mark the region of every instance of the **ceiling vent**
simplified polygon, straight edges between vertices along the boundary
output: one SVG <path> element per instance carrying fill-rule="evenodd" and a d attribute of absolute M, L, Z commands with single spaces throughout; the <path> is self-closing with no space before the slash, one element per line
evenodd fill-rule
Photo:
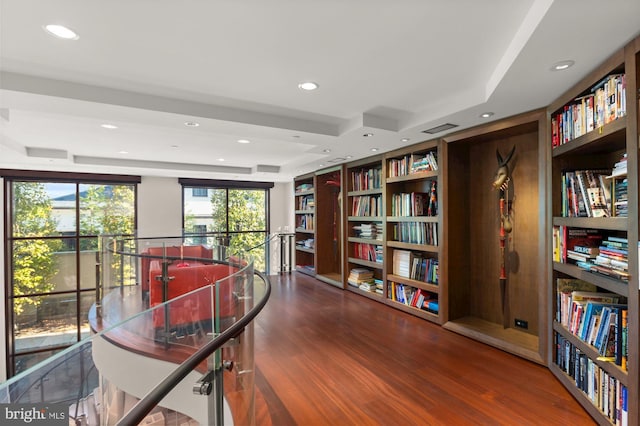
<path fill-rule="evenodd" d="M 256 166 L 256 172 L 271 173 L 279 173 L 280 169 L 280 166 L 266 165 L 260 165 L 260 164 Z"/>
<path fill-rule="evenodd" d="M 458 125 L 449 123 L 447 123 L 425 130 L 421 131 L 424 133 L 430 134 L 434 134 L 442 132 L 453 128 L 458 127 Z"/>

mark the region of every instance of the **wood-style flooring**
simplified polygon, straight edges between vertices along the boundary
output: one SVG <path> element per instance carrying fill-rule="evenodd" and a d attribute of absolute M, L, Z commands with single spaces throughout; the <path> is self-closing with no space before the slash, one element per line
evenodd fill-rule
<path fill-rule="evenodd" d="M 256 319 L 255 334 L 256 364 L 256 383 L 260 396 L 257 408 L 258 425 L 591 425 L 595 423 L 546 368 L 444 329 L 439 326 L 350 292 L 342 290 L 299 273 L 271 276 L 272 297 Z"/>

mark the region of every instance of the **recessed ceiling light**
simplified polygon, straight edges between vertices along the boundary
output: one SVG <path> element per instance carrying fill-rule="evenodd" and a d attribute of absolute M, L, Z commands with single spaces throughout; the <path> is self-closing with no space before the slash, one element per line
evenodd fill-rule
<path fill-rule="evenodd" d="M 319 86 L 317 83 L 308 81 L 310 82 L 303 82 L 298 84 L 298 88 L 308 91 L 316 90 Z"/>
<path fill-rule="evenodd" d="M 101 125 L 102 128 L 113 130 L 118 128 L 118 126 L 111 124 L 106 123 Z"/>
<path fill-rule="evenodd" d="M 186 125 L 184 126 L 193 127 L 198 127 L 200 124 L 196 122 L 188 121 L 184 123 Z"/>
<path fill-rule="evenodd" d="M 128 151 L 122 150 L 117 153 L 121 154 L 128 154 Z"/>
<path fill-rule="evenodd" d="M 492 112 L 485 112 L 480 115 L 480 118 L 488 118 L 494 115 L 494 113 Z"/>
<path fill-rule="evenodd" d="M 564 70 L 574 65 L 576 63 L 572 60 L 566 60 L 555 63 L 551 68 L 552 71 L 559 71 Z"/>
<path fill-rule="evenodd" d="M 170 145 L 170 147 L 175 149 L 179 148 L 179 145 L 177 145 L 173 144 L 175 145 Z"/>
<path fill-rule="evenodd" d="M 377 152 L 378 150 L 378 148 L 371 148 L 372 153 L 373 152 Z"/>
<path fill-rule="evenodd" d="M 408 142 L 411 140 L 408 138 L 403 138 L 402 137 L 401 142 Z"/>
<path fill-rule="evenodd" d="M 76 40 L 80 37 L 72 30 L 64 26 L 55 24 L 49 24 L 44 26 L 44 29 L 49 33 L 59 38 L 70 40 Z"/>
<path fill-rule="evenodd" d="M 353 158 L 353 156 L 351 155 L 347 155 L 346 158 L 349 159 Z"/>
<path fill-rule="evenodd" d="M 226 160 L 224 158 L 220 158 L 219 157 L 218 161 L 222 162 Z"/>
<path fill-rule="evenodd" d="M 250 142 L 249 140 L 245 139 L 241 139 L 237 140 L 238 143 L 245 144 L 249 144 Z"/>
<path fill-rule="evenodd" d="M 292 138 L 300 138 L 300 135 L 292 135 Z"/>
<path fill-rule="evenodd" d="M 329 153 L 332 151 L 329 149 L 324 149 L 323 152 L 325 153 Z"/>
<path fill-rule="evenodd" d="M 323 164 L 319 164 L 319 167 L 323 167 L 325 165 Z"/>
<path fill-rule="evenodd" d="M 371 137 L 375 134 L 371 133 L 367 133 L 363 134 L 363 137 Z"/>

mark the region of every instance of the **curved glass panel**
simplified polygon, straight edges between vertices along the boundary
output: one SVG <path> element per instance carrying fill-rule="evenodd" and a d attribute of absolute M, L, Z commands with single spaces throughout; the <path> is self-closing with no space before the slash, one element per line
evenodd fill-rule
<path fill-rule="evenodd" d="M 47 404 L 51 413 L 64 411 L 66 424 L 74 420 L 88 425 L 117 424 L 134 406 L 183 363 L 239 321 L 256 314 L 254 309 L 268 297 L 268 283 L 260 279 L 254 280 L 253 262 L 240 256 L 226 257 L 226 247 L 182 244 L 182 239 L 116 239 L 104 238 L 101 243 L 99 301 L 89 310 L 88 321 L 94 334 L 75 345 L 23 371 L 0 386 L 0 404 Z M 169 384 L 172 390 L 144 418 L 145 425 L 156 421 L 165 424 L 254 424 L 254 371 L 253 322 L 249 323 L 219 349 L 206 356 L 178 382 Z"/>

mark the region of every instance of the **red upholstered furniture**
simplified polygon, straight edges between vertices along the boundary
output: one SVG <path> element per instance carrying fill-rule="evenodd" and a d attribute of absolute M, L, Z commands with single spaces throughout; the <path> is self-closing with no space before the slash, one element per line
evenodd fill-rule
<path fill-rule="evenodd" d="M 168 276 L 172 278 L 167 285 L 168 291 L 166 300 L 170 300 L 202 287 L 212 285 L 218 281 L 236 273 L 238 268 L 223 264 L 214 264 L 195 261 L 188 261 L 176 260 L 168 265 Z M 210 321 L 212 317 L 212 297 L 216 296 L 213 288 L 211 292 L 205 291 L 170 302 L 169 313 L 169 326 L 172 330 L 178 327 L 192 325 L 204 320 Z M 163 302 L 162 260 L 152 260 L 149 265 L 149 300 L 151 308 Z M 231 317 L 234 312 L 234 305 L 233 294 L 234 288 L 233 281 L 226 280 L 219 284 L 219 317 Z M 164 327 L 165 309 L 158 309 L 153 312 L 154 328 Z"/>
<path fill-rule="evenodd" d="M 212 259 L 213 253 L 213 249 L 200 245 L 194 246 L 179 246 L 151 247 L 141 252 L 141 286 L 143 294 L 147 294 L 149 290 L 150 279 L 149 270 L 149 265 L 152 260 L 162 260 L 163 257 L 171 260 L 183 258 L 187 258 Z"/>

